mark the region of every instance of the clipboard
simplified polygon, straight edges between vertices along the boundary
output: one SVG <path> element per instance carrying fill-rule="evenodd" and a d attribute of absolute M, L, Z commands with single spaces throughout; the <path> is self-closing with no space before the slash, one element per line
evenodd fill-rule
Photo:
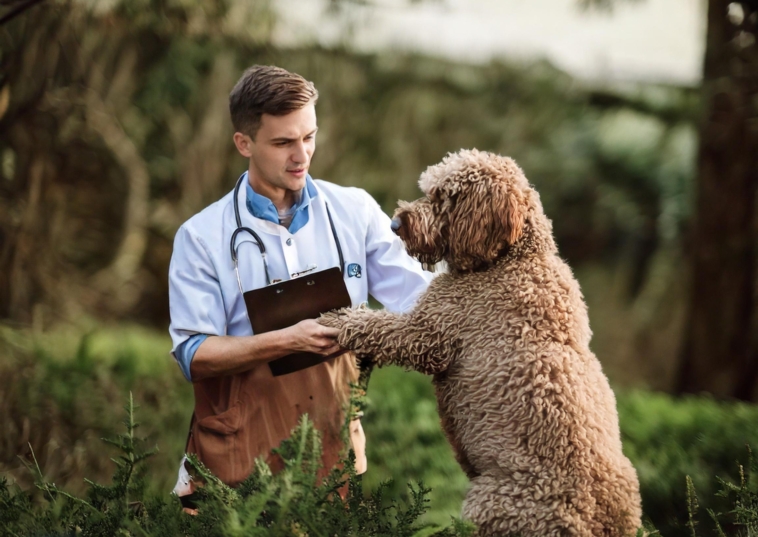
<path fill-rule="evenodd" d="M 337 266 L 329 269 L 248 291 L 243 294 L 249 318 L 255 334 L 286 328 L 306 319 L 314 319 L 329 311 L 351 306 L 352 302 L 340 270 Z M 331 355 L 325 356 L 314 353 L 294 353 L 268 362 L 273 376 L 286 375 L 321 363 L 347 351 L 341 350 Z"/>

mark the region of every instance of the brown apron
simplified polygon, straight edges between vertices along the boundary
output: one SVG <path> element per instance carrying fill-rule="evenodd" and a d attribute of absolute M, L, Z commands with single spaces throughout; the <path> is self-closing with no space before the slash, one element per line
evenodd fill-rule
<path fill-rule="evenodd" d="M 187 453 L 196 453 L 200 460 L 223 482 L 233 487 L 238 485 L 252 472 L 256 458 L 263 457 L 275 473 L 284 466 L 279 456 L 271 453 L 283 440 L 289 437 L 303 414 L 307 414 L 321 434 L 323 447 L 323 467 L 319 474 L 322 478 L 339 460 L 343 446 L 340 434 L 349 397 L 348 383 L 357 381 L 357 370 L 353 353 L 345 353 L 320 364 L 282 376 L 274 377 L 268 365 L 262 364 L 246 372 L 194 382 L 195 412 L 187 448 Z M 356 455 L 356 471 L 365 470 L 365 460 L 363 432 L 358 421 L 351 424 L 351 439 Z"/>

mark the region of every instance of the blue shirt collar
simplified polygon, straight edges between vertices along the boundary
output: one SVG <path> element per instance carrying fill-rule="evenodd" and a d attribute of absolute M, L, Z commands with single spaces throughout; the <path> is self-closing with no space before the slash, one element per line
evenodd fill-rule
<path fill-rule="evenodd" d="M 271 200 L 255 192 L 247 179 L 247 172 L 244 173 L 247 194 L 246 199 L 246 205 L 248 210 L 254 217 L 274 223 L 279 225 L 279 219 L 277 209 Z M 306 225 L 309 220 L 309 214 L 308 207 L 313 199 L 319 194 L 310 175 L 306 175 L 306 184 L 300 194 L 300 199 L 295 205 L 295 212 L 289 226 L 288 231 L 293 234 Z"/>

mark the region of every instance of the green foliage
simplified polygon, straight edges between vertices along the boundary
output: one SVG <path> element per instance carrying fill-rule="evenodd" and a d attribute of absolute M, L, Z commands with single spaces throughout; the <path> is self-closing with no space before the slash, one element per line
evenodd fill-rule
<path fill-rule="evenodd" d="M 690 530 L 692 537 L 696 537 L 695 525 L 696 527 L 695 516 L 699 507 L 692 480 L 690 476 L 686 476 L 687 511 L 688 515 L 688 520 L 686 525 Z"/>
<path fill-rule="evenodd" d="M 706 509 L 715 535 L 722 537 L 729 535 L 743 536 L 747 537 L 756 535 L 758 531 L 758 488 L 756 484 L 758 473 L 758 465 L 752 455 L 752 452 L 748 446 L 748 464 L 747 471 L 743 465 L 739 465 L 739 480 L 737 484 L 718 478 L 720 489 L 716 495 L 727 499 L 731 508 L 725 513 L 718 513 L 710 508 Z M 698 523 L 696 519 L 699 506 L 698 498 L 691 478 L 686 476 L 688 520 L 686 525 L 690 530 L 692 537 L 698 537 L 695 528 Z"/>
<path fill-rule="evenodd" d="M 192 404 L 191 386 L 186 382 L 165 350 L 171 345 L 166 336 L 141 329 L 87 329 L 83 338 L 74 331 L 37 336 L 10 329 L 0 330 L 0 473 L 26 490 L 33 486 L 29 473 L 17 457 L 22 454 L 33 464 L 28 441 L 49 479 L 69 493 L 88 499 L 85 477 L 106 483 L 113 472 L 108 453 L 101 448 L 100 436 L 114 437 L 121 404 L 131 390 L 144 409 L 141 429 L 152 444 L 159 443 L 162 451 L 139 464 L 148 470 L 144 506 L 147 511 L 166 508 L 150 494 L 167 495 L 176 478 L 176 470 L 183 451 Z M 620 392 L 617 397 L 624 449 L 639 473 L 645 515 L 665 537 L 690 536 L 686 476 L 698 494 L 697 535 L 718 535 L 706 512 L 722 513 L 720 520 L 728 535 L 734 528 L 731 510 L 740 505 L 750 506 L 744 494 L 738 505 L 736 492 L 729 488 L 729 498 L 719 492 L 728 484 L 741 487 L 736 465 L 745 460 L 745 445 L 758 446 L 758 409 L 754 405 L 718 402 L 705 397 L 674 398 L 661 393 L 641 392 Z M 450 516 L 459 516 L 468 481 L 456 462 L 441 429 L 430 378 L 396 368 L 374 369 L 365 398 L 363 424 L 367 437 L 368 470 L 360 484 L 364 491 L 380 491 L 383 501 L 390 498 L 413 505 L 413 492 L 405 486 L 406 481 L 422 482 L 433 491 L 420 522 L 442 526 L 450 523 Z M 32 497 L 12 496 L 6 491 L 3 502 L 17 513 L 41 500 L 42 490 Z M 249 514 L 240 515 L 242 523 L 257 516 L 255 504 L 249 504 Z M 0 508 L 0 524 L 4 524 L 8 513 Z M 250 496 L 242 486 L 237 493 Z"/>
<path fill-rule="evenodd" d="M 319 434 L 305 415 L 293 433 L 277 450 L 284 462 L 284 470 L 274 475 L 262 460 L 258 460 L 252 474 L 235 490 L 221 482 L 192 455 L 189 460 L 203 486 L 198 489 L 198 509 L 195 517 L 184 513 L 176 497 L 145 495 L 143 462 L 156 450 L 144 450 L 135 436 L 134 403 L 130 394 L 125 425 L 126 433 L 105 441 L 118 449 L 120 455 L 113 459 L 117 466 L 111 486 L 100 485 L 90 481 L 86 499 L 74 496 L 45 480 L 35 460 L 36 487 L 44 492 L 42 504 L 33 504 L 28 494 L 10 487 L 5 479 L 0 480 L 0 536 L 34 535 L 42 533 L 62 535 L 79 534 L 91 536 L 135 535 L 150 536 L 182 535 L 267 537 L 324 536 L 349 536 L 424 537 L 434 535 L 442 537 L 469 536 L 474 532 L 472 527 L 459 521 L 445 529 L 419 523 L 418 519 L 427 509 L 429 489 L 420 483 L 416 487 L 409 485 L 411 500 L 406 507 L 386 495 L 387 485 L 382 485 L 371 495 L 364 495 L 361 480 L 354 472 L 352 454 L 344 459 L 322 481 L 316 476 L 320 468 L 321 446 Z"/>
<path fill-rule="evenodd" d="M 644 512 L 665 537 L 691 536 L 689 512 L 696 506 L 687 497 L 688 488 L 697 489 L 699 508 L 721 513 L 730 510 L 730 500 L 718 493 L 723 485 L 721 480 L 733 475 L 740 461 L 745 458 L 745 445 L 758 445 L 758 410 L 757 406 L 741 403 L 721 403 L 706 397 L 674 398 L 670 396 L 639 391 L 619 395 L 618 402 L 624 449 L 636 468 L 640 480 Z M 699 535 L 710 535 L 714 531 L 711 525 L 698 524 Z"/>
<path fill-rule="evenodd" d="M 0 485 L 3 489 L 0 493 L 8 520 L 0 531 L 0 535 L 33 535 L 43 532 L 64 535 L 80 532 L 86 535 L 107 537 L 124 533 L 129 534 L 126 529 L 142 523 L 148 517 L 143 500 L 145 496 L 145 467 L 142 463 L 156 453 L 157 449 L 143 449 L 144 441 L 134 436 L 139 424 L 135 422 L 133 398 L 131 394 L 125 410 L 127 415 L 123 423 L 126 429 L 125 434 L 120 434 L 113 438 L 103 438 L 104 442 L 117 448 L 121 455 L 111 460 L 117 465 L 111 485 L 101 485 L 87 479 L 89 489 L 85 499 L 75 496 L 46 480 L 32 451 L 33 464 L 28 467 L 36 476 L 35 486 L 44 493 L 43 498 L 47 504 L 33 506 L 24 492 L 11 493 L 5 480 Z"/>
<path fill-rule="evenodd" d="M 186 382 L 167 351 L 170 345 L 166 337 L 151 331 L 134 327 L 116 330 L 103 326 L 63 330 L 42 336 L 0 327 L 0 468 L 0 472 L 25 487 L 32 486 L 32 480 L 22 461 L 32 462 L 30 445 L 49 477 L 70 492 L 84 494 L 86 477 L 104 481 L 110 476 L 111 464 L 101 447 L 101 437 L 115 437 L 120 420 L 119 411 L 131 391 L 147 411 L 142 414 L 143 428 L 150 441 L 161 445 L 161 456 L 148 459 L 144 465 L 152 476 L 147 486 L 156 491 L 170 489 L 176 478 L 177 465 L 183 452 L 193 403 L 191 385 Z"/>
<path fill-rule="evenodd" d="M 723 479 L 719 479 L 721 486 L 720 495 L 730 500 L 733 509 L 728 513 L 731 517 L 731 522 L 742 530 L 746 535 L 756 535 L 758 531 L 758 464 L 753 456 L 752 452 L 748 447 L 748 471 L 740 464 L 739 481 L 737 485 Z M 721 526 L 717 521 L 718 529 L 723 533 Z M 711 512 L 712 518 L 716 519 L 716 515 Z"/>

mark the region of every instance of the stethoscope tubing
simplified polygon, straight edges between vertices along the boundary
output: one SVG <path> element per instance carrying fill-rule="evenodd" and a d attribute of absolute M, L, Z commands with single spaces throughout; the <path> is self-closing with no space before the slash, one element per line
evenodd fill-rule
<path fill-rule="evenodd" d="M 251 235 L 255 240 L 260 251 L 263 262 L 266 281 L 266 285 L 270 285 L 271 282 L 265 246 L 260 236 L 251 228 L 242 226 L 238 201 L 239 191 L 246 176 L 244 173 L 237 181 L 234 191 L 233 200 L 236 228 L 231 237 L 230 244 L 230 252 L 240 293 L 244 294 L 239 273 L 238 264 L 238 257 L 236 249 L 236 238 L 241 232 L 245 232 Z M 344 278 L 345 266 L 343 252 L 341 246 L 327 202 L 325 206 L 331 230 L 337 249 L 341 271 Z"/>

